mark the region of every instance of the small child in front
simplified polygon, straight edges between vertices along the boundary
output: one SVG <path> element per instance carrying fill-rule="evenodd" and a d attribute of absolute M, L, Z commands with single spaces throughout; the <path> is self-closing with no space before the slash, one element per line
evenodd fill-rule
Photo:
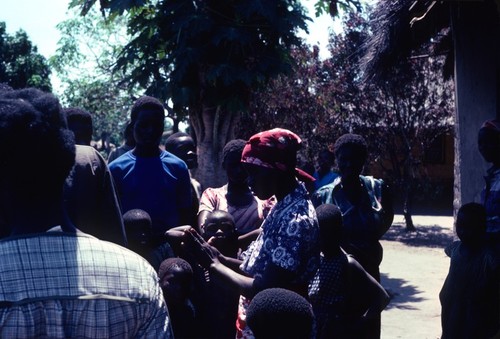
<path fill-rule="evenodd" d="M 316 320 L 315 326 L 317 338 L 373 338 L 374 336 L 365 325 L 367 321 L 378 316 L 387 305 L 390 298 L 384 288 L 370 275 L 363 268 L 354 258 L 346 253 L 340 246 L 343 226 L 341 210 L 335 204 L 321 204 L 316 209 L 320 230 L 321 259 L 319 268 L 309 285 L 308 295 L 313 308 Z"/>
<path fill-rule="evenodd" d="M 483 205 L 476 203 L 469 203 L 462 206 L 457 213 L 456 226 L 456 232 L 459 239 L 448 246 L 445 250 L 446 254 L 451 258 L 449 271 L 439 295 L 442 309 L 441 315 L 442 333 L 442 339 L 473 338 L 496 338 L 499 334 L 499 321 L 500 317 L 499 304 L 500 294 L 499 290 L 500 282 L 499 278 L 500 258 L 498 251 L 492 244 L 486 240 L 486 213 Z"/>

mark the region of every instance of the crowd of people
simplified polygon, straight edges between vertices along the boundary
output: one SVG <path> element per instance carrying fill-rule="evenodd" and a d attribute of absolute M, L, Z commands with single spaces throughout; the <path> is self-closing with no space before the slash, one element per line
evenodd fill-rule
<path fill-rule="evenodd" d="M 316 171 L 308 173 L 298 167 L 297 157 L 303 145 L 300 136 L 287 129 L 279 128 L 258 132 L 247 140 L 232 139 L 223 148 L 221 165 L 227 175 L 227 183 L 221 187 L 202 187 L 189 171 L 197 166 L 196 143 L 188 133 L 174 133 L 162 144 L 165 114 L 162 103 L 153 97 L 141 96 L 131 107 L 130 120 L 124 131 L 124 143 L 105 159 L 92 145 L 92 114 L 80 108 L 63 108 L 53 95 L 31 88 L 18 90 L 0 89 L 0 217 L 1 229 L 0 252 L 7 259 L 0 262 L 0 337 L 67 337 L 232 338 L 381 338 L 381 313 L 391 300 L 381 284 L 379 266 L 384 256 L 380 240 L 390 227 L 394 218 L 393 193 L 386 181 L 362 173 L 369 151 L 363 136 L 349 133 L 338 138 L 332 150 L 321 150 Z M 445 249 L 451 260 L 450 272 L 441 291 L 443 338 L 488 338 L 498 330 L 499 310 L 498 220 L 499 210 L 500 123 L 490 120 L 479 130 L 479 152 L 494 166 L 488 172 L 482 203 L 464 205 L 457 215 L 457 241 Z"/>

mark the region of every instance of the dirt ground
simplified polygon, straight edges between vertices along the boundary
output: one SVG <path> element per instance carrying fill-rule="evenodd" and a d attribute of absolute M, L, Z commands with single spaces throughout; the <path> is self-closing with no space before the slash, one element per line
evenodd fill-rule
<path fill-rule="evenodd" d="M 453 225 L 453 216 L 414 216 L 414 222 L 418 232 L 406 233 L 402 215 L 396 215 L 393 225 L 383 238 L 384 258 L 380 267 L 381 275 L 381 282 L 391 296 L 391 301 L 382 314 L 382 326 L 381 339 L 388 339 L 402 338 L 407 339 L 438 339 L 441 334 L 439 292 L 449 269 L 449 259 L 444 252 L 445 246 L 454 240 Z"/>

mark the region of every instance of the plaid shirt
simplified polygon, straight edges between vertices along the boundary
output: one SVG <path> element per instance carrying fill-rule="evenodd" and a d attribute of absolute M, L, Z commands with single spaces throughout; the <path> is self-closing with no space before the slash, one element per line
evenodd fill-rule
<path fill-rule="evenodd" d="M 45 233 L 5 239 L 0 242 L 0 337 L 5 338 L 66 338 L 70 337 L 89 338 L 126 338 L 135 337 L 158 338 L 173 338 L 169 316 L 158 282 L 158 277 L 147 261 L 130 251 L 117 245 L 82 234 L 78 235 L 52 231 Z"/>

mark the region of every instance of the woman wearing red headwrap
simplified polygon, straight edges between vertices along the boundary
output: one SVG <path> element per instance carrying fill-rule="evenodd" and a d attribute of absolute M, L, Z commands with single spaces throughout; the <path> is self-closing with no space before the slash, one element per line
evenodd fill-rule
<path fill-rule="evenodd" d="M 500 121 L 496 119 L 485 121 L 480 129 L 478 133 L 478 145 L 479 151 L 486 162 L 493 164 L 487 171 L 485 178 L 485 186 L 481 195 L 481 201 L 486 210 L 487 216 L 487 234 L 498 241 L 500 238 Z"/>
<path fill-rule="evenodd" d="M 245 322 L 245 311 L 252 297 L 258 292 L 267 288 L 278 287 L 291 289 L 307 297 L 307 286 L 319 264 L 319 227 L 314 207 L 308 197 L 308 193 L 302 182 L 314 180 L 310 175 L 296 168 L 296 156 L 302 141 L 294 132 L 277 128 L 259 133 L 251 137 L 244 148 L 241 160 L 249 175 L 249 185 L 256 196 L 264 201 L 274 195 L 278 201 L 264 221 L 262 227 L 262 232 L 243 254 L 243 261 L 227 258 L 216 252 L 200 239 L 199 235 L 192 231 L 187 233 L 192 236 L 191 240 L 200 263 L 209 269 L 211 277 L 219 279 L 230 288 L 236 288 L 241 294 L 237 325 L 238 329 L 238 338 L 253 338 L 252 334 Z"/>

